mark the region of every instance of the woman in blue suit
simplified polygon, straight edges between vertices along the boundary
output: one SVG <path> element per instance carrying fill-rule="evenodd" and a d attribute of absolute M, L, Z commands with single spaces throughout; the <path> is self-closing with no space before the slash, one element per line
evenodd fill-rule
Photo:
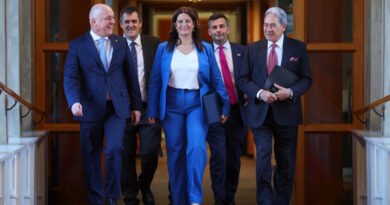
<path fill-rule="evenodd" d="M 168 163 L 168 169 L 170 180 L 170 188 L 173 205 L 184 205 L 189 204 L 194 205 L 202 203 L 202 179 L 207 161 L 206 144 L 206 137 L 208 126 L 202 108 L 202 97 L 213 89 L 219 94 L 222 101 L 222 111 L 221 122 L 225 122 L 229 113 L 229 98 L 220 74 L 211 46 L 200 39 L 200 26 L 197 12 L 190 7 L 181 7 L 174 12 L 172 19 L 172 25 L 168 41 L 161 43 L 158 48 L 155 56 L 154 63 L 149 85 L 148 106 L 148 114 L 150 123 L 154 123 L 157 117 L 162 121 L 165 134 Z"/>

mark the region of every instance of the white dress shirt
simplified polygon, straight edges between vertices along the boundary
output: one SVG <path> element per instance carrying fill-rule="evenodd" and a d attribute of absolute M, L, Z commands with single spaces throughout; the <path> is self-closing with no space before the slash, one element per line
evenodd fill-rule
<path fill-rule="evenodd" d="M 107 37 L 103 37 L 106 39 L 105 43 L 106 53 L 108 66 L 109 68 L 112 57 L 113 50 L 111 44 L 110 39 Z M 99 45 L 99 39 L 102 38 L 102 37 L 96 34 L 91 30 L 90 29 L 90 33 L 92 37 L 96 47 L 98 50 L 99 53 L 98 43 Z"/>
<path fill-rule="evenodd" d="M 234 73 L 234 69 L 232 53 L 232 49 L 230 44 L 229 41 L 226 41 L 223 45 L 227 63 L 229 68 L 230 75 L 233 83 L 235 92 L 237 93 L 235 85 Z M 222 80 L 224 81 L 224 80 L 221 68 L 219 53 L 219 45 L 213 43 L 214 49 L 214 53 L 219 69 L 221 73 Z"/>
<path fill-rule="evenodd" d="M 138 35 L 134 41 L 136 43 L 135 45 L 137 56 L 137 64 L 138 78 L 141 94 L 142 102 L 146 102 L 147 94 L 146 86 L 145 73 L 144 62 L 142 46 L 141 41 L 141 36 L 139 33 Z M 133 41 L 127 38 L 126 37 L 129 48 L 130 50 L 130 45 Z"/>

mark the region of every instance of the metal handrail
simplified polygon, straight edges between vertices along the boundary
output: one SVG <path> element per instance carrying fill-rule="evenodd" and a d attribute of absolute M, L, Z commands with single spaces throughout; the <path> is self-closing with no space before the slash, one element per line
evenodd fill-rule
<path fill-rule="evenodd" d="M 374 111 L 378 116 L 383 117 L 383 114 L 378 113 L 375 109 L 376 107 L 385 103 L 389 101 L 390 101 L 390 95 L 388 95 L 384 97 L 379 99 L 380 100 L 375 101 L 372 103 L 363 107 L 364 108 L 359 109 L 355 111 L 354 112 L 354 113 L 358 119 L 358 120 L 364 124 L 366 123 L 366 122 L 360 119 L 360 115 L 361 115 L 367 112 L 372 109 L 374 109 Z"/>
<path fill-rule="evenodd" d="M 12 110 L 15 106 L 17 102 L 21 103 L 23 105 L 29 109 L 29 110 L 26 114 L 22 115 L 22 117 L 26 117 L 31 111 L 31 110 L 41 115 L 41 117 L 36 124 L 39 124 L 44 118 L 47 114 L 46 113 L 35 106 L 28 102 L 23 98 L 17 94 L 11 89 L 1 82 L 0 83 L 0 95 L 2 90 L 10 96 L 15 100 L 15 102 L 10 108 L 6 108 L 7 111 Z"/>

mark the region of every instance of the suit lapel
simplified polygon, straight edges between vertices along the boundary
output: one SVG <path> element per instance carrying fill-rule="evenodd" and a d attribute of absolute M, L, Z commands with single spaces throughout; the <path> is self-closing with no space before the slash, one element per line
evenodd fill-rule
<path fill-rule="evenodd" d="M 240 58 L 241 58 L 243 54 L 238 50 L 238 46 L 234 45 L 236 44 L 230 43 L 231 47 L 232 54 L 233 68 L 234 75 L 235 77 L 238 76 L 239 72 L 238 74 L 239 67 L 238 63 Z"/>
<path fill-rule="evenodd" d="M 119 40 L 116 36 L 112 35 L 109 38 L 111 43 L 112 49 L 113 49 L 111 59 L 108 70 L 108 72 L 111 72 L 112 68 L 111 70 L 111 64 L 112 66 L 113 62 L 116 62 L 116 59 L 115 58 L 119 56 L 117 54 L 120 47 Z"/>
<path fill-rule="evenodd" d="M 260 66 L 260 73 L 264 76 L 268 76 L 267 67 L 267 41 L 265 40 L 263 40 L 258 44 L 259 48 L 255 49 L 259 51 L 257 58 L 256 58 L 258 62 L 257 64 Z"/>
<path fill-rule="evenodd" d="M 146 86 L 148 85 L 148 78 L 150 75 L 151 70 L 150 70 L 152 66 L 153 60 L 154 59 L 150 59 L 151 53 L 153 52 L 151 49 L 151 44 L 147 42 L 147 40 L 145 36 L 141 34 L 140 33 L 141 37 L 142 51 L 143 55 L 144 65 L 144 71 L 145 75 L 144 75 Z"/>
<path fill-rule="evenodd" d="M 290 51 L 291 46 L 289 44 L 289 40 L 286 36 L 284 39 L 283 46 L 283 55 L 281 65 L 282 67 L 287 68 L 288 61 L 289 56 L 291 56 Z"/>
<path fill-rule="evenodd" d="M 88 51 L 93 58 L 97 63 L 102 70 L 104 71 L 104 67 L 101 60 L 97 49 L 96 46 L 95 42 L 93 41 L 92 37 L 89 32 L 84 36 L 84 43 Z"/>

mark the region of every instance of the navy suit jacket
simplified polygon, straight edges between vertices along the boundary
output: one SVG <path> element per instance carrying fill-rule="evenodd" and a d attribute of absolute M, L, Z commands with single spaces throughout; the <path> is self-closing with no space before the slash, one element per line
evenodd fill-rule
<path fill-rule="evenodd" d="M 248 45 L 245 53 L 242 68 L 241 68 L 238 81 L 239 87 L 248 97 L 248 105 L 246 109 L 247 123 L 250 127 L 255 128 L 263 125 L 270 107 L 272 105 L 272 112 L 275 122 L 280 125 L 291 126 L 297 125 L 302 123 L 302 114 L 301 101 L 300 97 L 310 88 L 312 81 L 309 60 L 305 44 L 297 40 L 289 38 L 285 36 L 283 44 L 283 50 L 281 66 L 289 70 L 299 77 L 299 81 L 289 88 L 293 91 L 293 99 L 281 101 L 277 101 L 270 105 L 258 99 L 256 95 L 260 89 L 262 89 L 268 76 L 267 67 L 267 40 L 262 40 Z"/>
<path fill-rule="evenodd" d="M 236 93 L 238 97 L 240 107 L 241 117 L 243 121 L 244 124 L 246 124 L 245 116 L 245 112 L 244 111 L 246 107 L 247 101 L 244 97 L 244 94 L 239 90 L 238 83 L 238 78 L 240 69 L 242 65 L 242 61 L 244 56 L 245 50 L 246 47 L 242 45 L 230 42 L 229 42 L 231 47 L 233 66 L 234 78 Z M 211 43 L 212 47 L 213 46 L 215 44 Z"/>
<path fill-rule="evenodd" d="M 158 119 L 163 120 L 165 116 L 166 106 L 166 93 L 170 76 L 172 56 L 174 52 L 168 50 L 168 42 L 164 42 L 159 45 L 155 56 L 152 73 L 149 81 L 148 100 L 148 111 L 147 113 L 149 117 L 160 118 Z M 202 42 L 203 46 L 203 51 L 197 51 L 199 66 L 198 73 L 199 71 L 198 77 L 200 89 L 200 101 L 202 101 L 202 97 L 213 89 L 218 93 L 222 101 L 222 113 L 228 117 L 230 113 L 230 107 L 228 94 L 224 84 L 211 46 L 205 42 Z"/>
<path fill-rule="evenodd" d="M 145 80 L 146 92 L 148 89 L 150 76 L 152 69 L 154 57 L 158 46 L 161 40 L 153 36 L 142 34 L 141 35 L 141 40 L 142 48 L 144 63 Z"/>
<path fill-rule="evenodd" d="M 69 43 L 69 49 L 64 70 L 64 88 L 69 108 L 75 103 L 80 102 L 82 106 L 84 115 L 81 117 L 75 117 L 75 120 L 84 121 L 95 121 L 102 120 L 104 116 L 107 102 L 107 92 L 110 94 L 115 111 L 120 118 L 130 118 L 130 107 L 134 110 L 141 110 L 142 106 L 141 97 L 137 74 L 137 70 L 131 68 L 129 50 L 127 46 L 126 40 L 122 37 L 114 35 L 109 36 L 110 41 L 113 49 L 112 58 L 107 72 L 105 71 L 94 42 L 89 31 L 86 34 L 74 40 Z"/>

